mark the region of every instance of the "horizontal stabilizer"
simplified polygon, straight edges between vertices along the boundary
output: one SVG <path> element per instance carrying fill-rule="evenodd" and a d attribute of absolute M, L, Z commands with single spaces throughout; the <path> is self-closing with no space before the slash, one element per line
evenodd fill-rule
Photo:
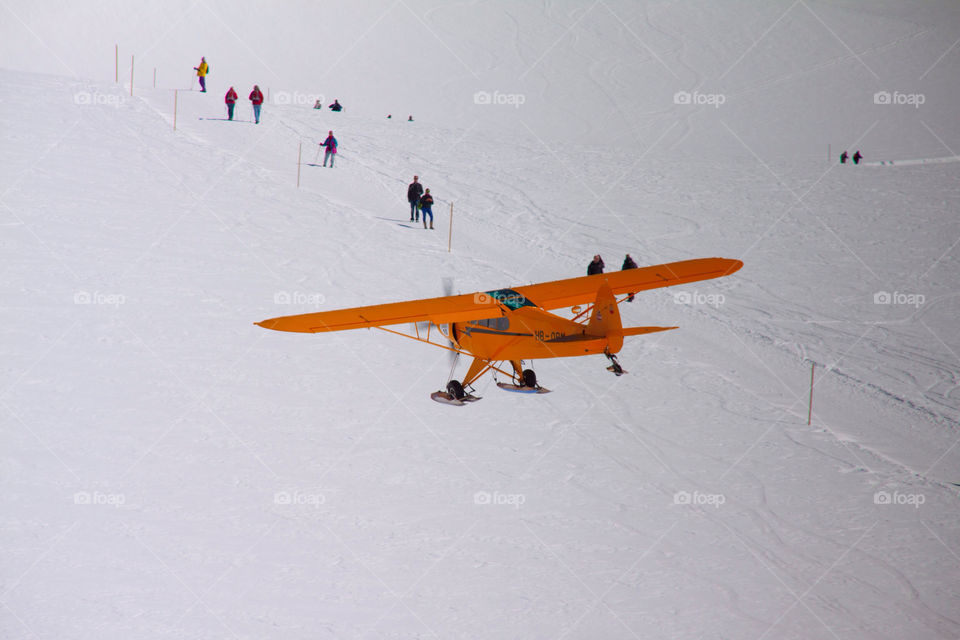
<path fill-rule="evenodd" d="M 622 330 L 624 336 L 639 335 L 675 329 L 679 327 L 663 327 L 649 326 L 647 327 L 624 327 Z"/>

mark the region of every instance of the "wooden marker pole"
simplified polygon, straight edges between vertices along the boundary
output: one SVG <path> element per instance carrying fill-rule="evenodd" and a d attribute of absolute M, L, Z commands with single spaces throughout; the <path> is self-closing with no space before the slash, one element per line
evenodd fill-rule
<path fill-rule="evenodd" d="M 452 240 L 452 231 L 453 209 L 453 201 L 450 204 L 450 219 L 449 223 L 448 246 L 448 253 L 451 252 Z"/>
<path fill-rule="evenodd" d="M 300 184 L 301 167 L 302 147 L 302 140 L 298 146 L 298 153 L 297 176 L 297 187 L 299 190 Z"/>
<path fill-rule="evenodd" d="M 174 114 L 173 117 L 173 125 L 174 131 L 176 131 L 177 115 L 178 90 L 175 90 Z"/>
<path fill-rule="evenodd" d="M 808 411 L 808 425 L 811 425 L 812 415 L 813 389 L 814 387 L 814 379 L 815 363 L 811 362 L 811 376 L 810 391 Z"/>
<path fill-rule="evenodd" d="M 130 89 L 130 95 L 133 96 L 134 69 L 134 57 L 132 54 L 131 59 L 131 66 Z"/>

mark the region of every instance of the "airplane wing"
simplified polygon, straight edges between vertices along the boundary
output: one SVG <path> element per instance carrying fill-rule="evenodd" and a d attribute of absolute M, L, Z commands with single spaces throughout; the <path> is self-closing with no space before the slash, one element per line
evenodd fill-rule
<path fill-rule="evenodd" d="M 359 307 L 275 318 L 256 323 L 264 328 L 282 331 L 316 333 L 420 322 L 431 322 L 438 325 L 448 323 L 501 317 L 503 312 L 497 302 L 486 294 L 465 294 L 459 295 Z"/>
<path fill-rule="evenodd" d="M 273 318 L 256 323 L 265 328 L 282 331 L 316 333 L 420 322 L 439 324 L 496 318 L 505 315 L 501 305 L 514 309 L 523 306 L 537 306 L 546 309 L 592 303 L 596 298 L 598 289 L 605 280 L 615 294 L 636 293 L 643 290 L 671 286 L 729 275 L 742 267 L 742 261 L 717 258 L 706 258 L 581 277 L 494 291 L 367 306 Z"/>
<path fill-rule="evenodd" d="M 599 288 L 603 282 L 607 283 L 615 295 L 634 293 L 650 289 L 666 287 L 727 276 L 739 270 L 743 265 L 742 261 L 722 258 L 703 258 L 600 274 L 518 287 L 512 289 L 535 305 L 547 310 L 594 302 Z"/>

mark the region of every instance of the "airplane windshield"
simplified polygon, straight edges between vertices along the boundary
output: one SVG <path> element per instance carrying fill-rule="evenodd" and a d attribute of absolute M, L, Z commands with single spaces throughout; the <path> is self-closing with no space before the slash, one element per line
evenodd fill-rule
<path fill-rule="evenodd" d="M 517 292 L 511 289 L 502 289 L 485 292 L 498 302 L 511 310 L 516 310 L 522 307 L 527 306 L 535 307 L 536 305 Z"/>

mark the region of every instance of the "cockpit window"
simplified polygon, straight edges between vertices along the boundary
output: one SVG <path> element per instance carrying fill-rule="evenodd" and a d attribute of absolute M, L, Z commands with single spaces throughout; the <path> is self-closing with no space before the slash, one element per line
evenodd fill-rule
<path fill-rule="evenodd" d="M 502 289 L 485 292 L 499 303 L 511 310 L 516 310 L 525 306 L 531 306 L 535 307 L 536 305 L 517 292 L 511 289 Z"/>

